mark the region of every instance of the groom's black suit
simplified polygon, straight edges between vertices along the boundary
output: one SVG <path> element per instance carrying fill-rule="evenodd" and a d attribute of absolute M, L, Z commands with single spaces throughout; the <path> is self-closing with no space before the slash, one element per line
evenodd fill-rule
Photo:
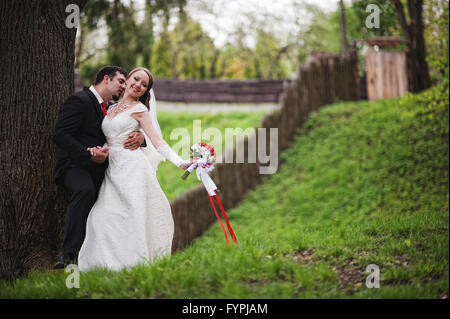
<path fill-rule="evenodd" d="M 103 146 L 106 140 L 101 128 L 103 117 L 101 107 L 96 97 L 87 87 L 84 90 L 76 93 L 68 98 L 60 108 L 57 121 L 53 131 L 53 140 L 56 145 L 56 150 L 54 172 L 55 183 L 65 186 L 69 191 L 71 196 L 67 209 L 64 230 L 63 255 L 73 257 L 80 249 L 84 239 L 87 217 L 97 197 L 107 166 L 107 160 L 102 164 L 98 164 L 91 161 L 91 155 L 87 147 Z"/>

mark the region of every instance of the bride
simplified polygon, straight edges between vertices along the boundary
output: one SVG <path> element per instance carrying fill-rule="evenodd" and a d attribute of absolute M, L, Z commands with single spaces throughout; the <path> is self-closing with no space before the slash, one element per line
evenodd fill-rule
<path fill-rule="evenodd" d="M 189 167 L 191 161 L 185 161 L 178 156 L 163 139 L 156 117 L 156 104 L 152 90 L 153 78 L 149 70 L 142 68 L 136 68 L 129 73 L 127 80 L 127 86 L 122 101 L 112 106 L 108 111 L 102 123 L 102 129 L 106 137 L 109 154 L 109 164 L 98 197 L 87 219 L 86 236 L 78 256 L 78 267 L 82 272 L 97 267 L 118 270 L 141 263 L 152 262 L 156 259 L 170 255 L 174 230 L 174 226 L 170 204 L 159 184 L 156 175 L 156 171 L 159 161 L 166 159 L 182 169 Z M 131 132 L 140 129 L 145 134 L 147 147 L 131 151 L 123 148 L 123 142 Z M 89 149 L 93 154 L 97 149 Z"/>

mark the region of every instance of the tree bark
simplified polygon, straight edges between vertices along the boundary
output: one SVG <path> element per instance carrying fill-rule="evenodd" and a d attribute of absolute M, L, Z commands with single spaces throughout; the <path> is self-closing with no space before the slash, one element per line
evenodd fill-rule
<path fill-rule="evenodd" d="M 343 0 L 340 0 L 340 4 L 339 2 L 340 8 L 340 20 L 341 38 L 342 53 L 347 53 L 348 51 L 347 34 L 346 29 L 345 10 L 343 2 Z"/>
<path fill-rule="evenodd" d="M 44 255 L 47 254 L 48 260 L 55 257 L 54 253 L 59 248 L 61 231 L 58 227 L 64 218 L 60 197 L 53 181 L 52 175 L 54 148 L 51 138 L 51 133 L 59 107 L 73 91 L 74 83 L 74 47 L 76 28 L 66 28 L 66 19 L 70 12 L 66 13 L 66 5 L 77 4 L 82 9 L 88 0 L 29 0 L 25 2 L 12 0 L 2 0 L 0 4 L 0 56 L 1 60 L 0 79 L 0 214 L 0 278 L 10 279 L 22 275 L 29 269 L 46 266 Z"/>
<path fill-rule="evenodd" d="M 217 64 L 220 54 L 220 50 L 219 50 L 216 48 L 214 48 L 214 54 L 213 59 L 209 67 L 209 78 L 214 79 L 217 77 L 216 74 L 216 68 Z"/>
<path fill-rule="evenodd" d="M 424 27 L 422 19 L 423 0 L 408 0 L 408 9 L 410 18 L 410 22 L 408 25 L 405 15 L 402 3 L 398 0 L 393 0 L 397 13 L 397 17 L 405 38 L 406 46 L 407 71 L 408 77 L 408 90 L 412 92 L 418 92 L 427 88 L 430 87 L 430 81 L 429 68 L 426 59 L 426 50 L 424 36 L 423 37 Z"/>
<path fill-rule="evenodd" d="M 88 31 L 87 28 L 83 28 L 81 25 L 79 28 L 80 33 L 79 34 L 78 40 L 75 45 L 75 59 L 74 68 L 77 69 L 78 69 L 81 64 L 80 59 L 81 61 L 81 56 L 83 52 L 84 49 L 85 35 Z"/>

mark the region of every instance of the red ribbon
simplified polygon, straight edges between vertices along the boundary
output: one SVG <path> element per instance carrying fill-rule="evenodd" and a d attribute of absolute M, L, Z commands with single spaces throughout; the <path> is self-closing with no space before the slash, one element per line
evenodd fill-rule
<path fill-rule="evenodd" d="M 237 246 L 237 240 L 235 235 L 228 220 L 227 216 L 220 200 L 215 191 L 214 190 L 215 196 L 220 206 L 221 210 L 226 222 L 228 230 L 235 245 L 236 244 Z M 209 196 L 210 198 L 211 204 L 215 212 L 216 216 L 225 235 L 227 246 L 229 243 L 228 236 L 215 207 L 214 202 L 214 198 L 213 196 Z"/>

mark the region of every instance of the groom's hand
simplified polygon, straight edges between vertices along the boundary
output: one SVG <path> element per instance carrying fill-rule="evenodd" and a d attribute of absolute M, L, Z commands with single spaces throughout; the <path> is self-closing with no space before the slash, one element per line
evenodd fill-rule
<path fill-rule="evenodd" d="M 139 132 L 133 132 L 129 134 L 128 138 L 124 143 L 124 147 L 125 149 L 134 150 L 138 149 L 142 144 L 143 143 L 145 138 L 143 133 Z"/>

